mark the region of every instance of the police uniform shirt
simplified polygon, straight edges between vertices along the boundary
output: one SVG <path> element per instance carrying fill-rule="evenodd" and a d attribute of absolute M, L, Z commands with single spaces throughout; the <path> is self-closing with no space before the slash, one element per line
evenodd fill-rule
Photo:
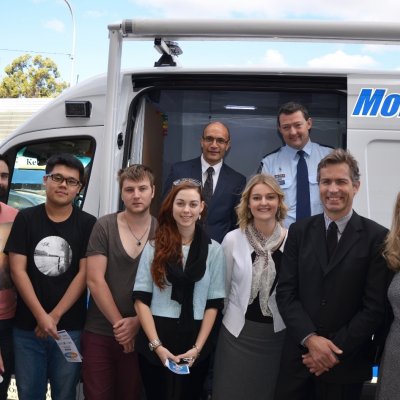
<path fill-rule="evenodd" d="M 285 203 L 288 207 L 288 215 L 284 222 L 287 229 L 296 219 L 296 186 L 297 164 L 299 159 L 298 150 L 286 145 L 263 157 L 259 171 L 274 176 L 283 191 L 285 195 Z M 323 212 L 323 208 L 320 200 L 318 183 L 317 182 L 317 167 L 320 160 L 326 156 L 332 149 L 328 147 L 322 146 L 309 140 L 303 149 L 308 169 L 310 192 L 311 215 L 319 214 Z"/>

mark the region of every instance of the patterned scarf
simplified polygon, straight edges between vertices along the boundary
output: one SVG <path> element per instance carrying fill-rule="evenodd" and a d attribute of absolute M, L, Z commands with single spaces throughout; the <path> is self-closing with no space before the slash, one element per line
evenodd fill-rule
<path fill-rule="evenodd" d="M 272 316 L 272 314 L 268 307 L 268 301 L 271 289 L 276 276 L 276 270 L 274 261 L 272 257 L 272 253 L 279 248 L 283 240 L 285 231 L 279 223 L 277 223 L 271 236 L 270 237 L 266 237 L 259 232 L 255 227 L 253 222 L 246 227 L 245 232 L 247 238 L 250 244 L 253 248 L 256 254 L 252 270 L 252 280 L 251 295 L 249 301 L 251 305 L 259 293 L 259 299 L 261 311 L 264 316 Z"/>

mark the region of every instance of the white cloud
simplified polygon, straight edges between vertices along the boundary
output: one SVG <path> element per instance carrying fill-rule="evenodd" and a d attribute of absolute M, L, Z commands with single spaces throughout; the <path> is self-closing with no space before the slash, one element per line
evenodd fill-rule
<path fill-rule="evenodd" d="M 98 19 L 96 18 L 100 18 L 108 14 L 104 11 L 96 10 L 88 10 L 86 14 L 91 18 Z"/>
<path fill-rule="evenodd" d="M 372 68 L 376 66 L 376 61 L 372 57 L 365 55 L 356 55 L 348 54 L 341 50 L 337 50 L 336 52 L 324 55 L 320 57 L 311 59 L 307 62 L 308 66 L 316 68 L 344 68 L 349 69 L 356 68 Z"/>
<path fill-rule="evenodd" d="M 262 66 L 269 67 L 287 67 L 288 65 L 285 60 L 283 54 L 278 51 L 273 49 L 269 49 L 266 53 L 261 62 Z"/>
<path fill-rule="evenodd" d="M 44 27 L 51 30 L 61 33 L 64 32 L 65 26 L 63 22 L 59 20 L 55 19 L 51 19 L 53 20 L 49 20 L 44 23 Z"/>
<path fill-rule="evenodd" d="M 272 0 L 268 1 L 262 0 L 229 0 L 225 1 L 205 0 L 131 0 L 131 2 L 147 9 L 152 9 L 163 14 L 163 16 L 171 18 L 175 17 L 212 18 L 244 17 L 251 18 L 271 18 L 282 19 L 291 18 L 314 19 L 338 19 L 360 21 L 391 21 L 398 22 L 398 17 L 400 13 L 400 2 L 396 0 L 383 0 L 379 1 L 367 0 L 337 0 L 333 2 L 316 0 L 305 0 L 294 4 L 292 0 Z"/>
<path fill-rule="evenodd" d="M 396 52 L 400 52 L 400 46 L 392 45 L 385 45 L 371 44 L 367 44 L 362 46 L 362 51 L 366 53 L 380 54 L 387 53 L 392 52 L 390 53 Z"/>

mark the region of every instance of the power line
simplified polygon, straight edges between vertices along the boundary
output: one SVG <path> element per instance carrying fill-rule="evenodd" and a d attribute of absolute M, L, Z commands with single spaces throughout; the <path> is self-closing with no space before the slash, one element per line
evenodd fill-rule
<path fill-rule="evenodd" d="M 69 56 L 71 59 L 72 55 L 71 53 L 52 52 L 41 51 L 25 50 L 12 49 L 0 48 L 0 51 L 17 52 L 26 53 L 45 54 L 58 55 L 62 55 Z"/>

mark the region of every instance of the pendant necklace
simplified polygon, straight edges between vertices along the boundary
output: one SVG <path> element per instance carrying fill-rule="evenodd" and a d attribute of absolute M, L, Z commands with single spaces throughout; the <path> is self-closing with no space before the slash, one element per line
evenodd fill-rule
<path fill-rule="evenodd" d="M 193 240 L 193 237 L 185 241 L 182 239 L 182 246 L 186 246 L 190 245 Z"/>
<path fill-rule="evenodd" d="M 131 234 L 135 239 L 136 240 L 136 244 L 137 246 L 141 246 L 142 242 L 141 242 L 143 238 L 147 232 L 150 226 L 150 224 L 149 224 L 144 232 L 140 238 L 136 237 L 136 236 L 133 232 L 125 216 L 124 217 L 126 223 Z"/>

